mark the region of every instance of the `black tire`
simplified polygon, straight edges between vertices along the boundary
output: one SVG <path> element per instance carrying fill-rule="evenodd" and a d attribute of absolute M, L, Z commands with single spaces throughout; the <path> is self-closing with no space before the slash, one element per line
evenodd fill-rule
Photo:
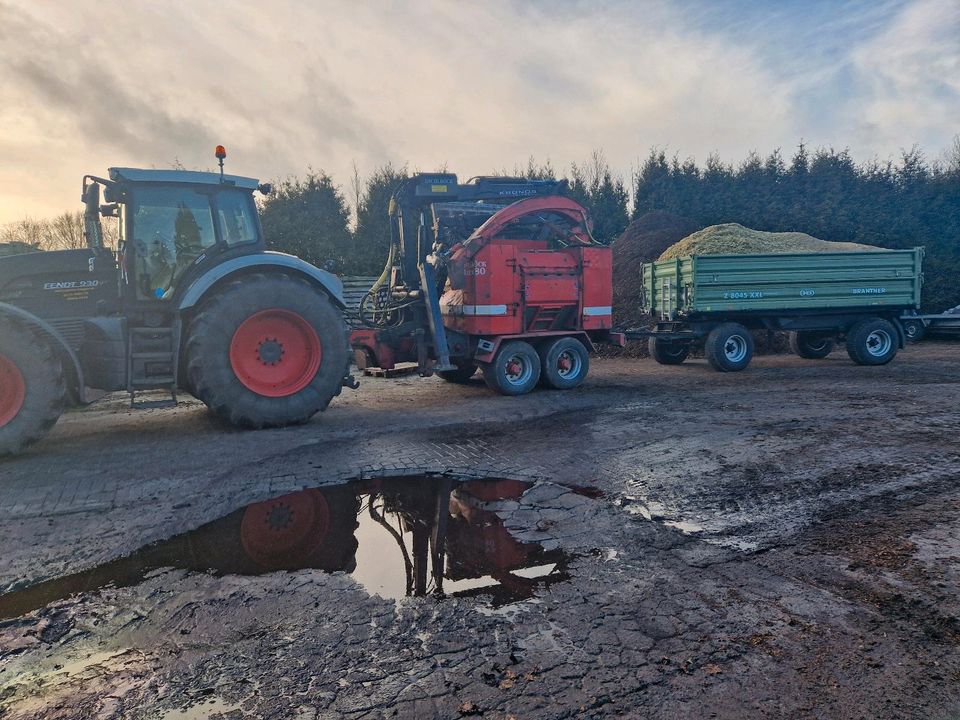
<path fill-rule="evenodd" d="M 658 363 L 664 365 L 677 365 L 683 363 L 689 355 L 690 351 L 690 346 L 689 342 L 673 341 L 662 338 L 650 337 L 648 340 L 648 348 L 650 356 Z"/>
<path fill-rule="evenodd" d="M 789 335 L 789 346 L 792 352 L 804 359 L 824 359 L 835 349 L 836 339 L 832 335 L 814 331 L 791 331 Z"/>
<path fill-rule="evenodd" d="M 588 351 L 579 340 L 569 337 L 564 337 L 544 342 L 538 349 L 541 365 L 540 384 L 544 387 L 560 390 L 572 389 L 581 385 L 589 372 L 590 359 Z"/>
<path fill-rule="evenodd" d="M 889 363 L 896 356 L 899 346 L 899 338 L 897 330 L 891 322 L 881 318 L 867 318 L 858 322 L 847 331 L 846 338 L 846 346 L 849 357 L 857 364 L 871 366 L 877 366 Z"/>
<path fill-rule="evenodd" d="M 0 431 L 0 456 L 15 454 L 43 437 L 53 426 L 62 414 L 66 398 L 65 380 L 61 361 L 54 348 L 41 332 L 18 320 L 4 318 L 0 320 L 0 413 L 4 416 Z M 11 396 L 16 390 L 17 399 Z"/>
<path fill-rule="evenodd" d="M 514 396 L 530 392 L 538 383 L 541 371 L 541 361 L 536 351 L 529 343 L 522 341 L 511 341 L 502 345 L 493 361 L 482 366 L 484 380 L 490 388 L 503 395 Z"/>
<path fill-rule="evenodd" d="M 904 320 L 902 323 L 907 340 L 911 342 L 919 342 L 924 338 L 927 329 L 922 320 Z"/>
<path fill-rule="evenodd" d="M 453 362 L 458 367 L 454 370 L 446 371 L 437 371 L 437 376 L 447 382 L 458 384 L 467 384 L 475 374 L 478 368 L 478 364 L 473 362 Z"/>
<path fill-rule="evenodd" d="M 304 280 L 284 274 L 254 274 L 231 282 L 206 301 L 190 323 L 186 348 L 189 383 L 195 396 L 206 404 L 212 412 L 237 426 L 254 428 L 275 427 L 305 422 L 328 405 L 332 398 L 339 394 L 348 368 L 348 350 L 345 324 L 342 314 L 324 293 Z M 319 364 L 311 379 L 308 374 L 303 377 L 304 386 L 287 394 L 271 396 L 240 377 L 235 363 L 238 328 L 257 314 L 274 311 L 312 328 L 321 348 Z M 274 342 L 278 358 L 267 364 L 278 365 L 285 362 L 283 344 Z"/>
<path fill-rule="evenodd" d="M 719 372 L 736 372 L 741 371 L 749 365 L 754 353 L 754 343 L 752 335 L 747 328 L 737 323 L 724 323 L 713 329 L 708 335 L 705 345 L 706 356 L 712 367 Z"/>

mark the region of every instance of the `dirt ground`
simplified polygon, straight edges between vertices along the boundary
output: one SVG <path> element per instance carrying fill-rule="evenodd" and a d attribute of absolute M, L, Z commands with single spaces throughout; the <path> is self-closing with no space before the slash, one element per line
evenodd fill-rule
<path fill-rule="evenodd" d="M 493 397 L 478 379 L 468 386 L 451 386 L 435 378 L 366 379 L 305 427 L 250 433 L 223 427 L 192 399 L 170 409 L 129 409 L 119 395 L 64 417 L 46 441 L 0 466 L 0 648 L 0 718 L 18 718 L 494 718 L 956 718 L 960 709 L 960 344 L 928 343 L 910 347 L 884 368 L 855 367 L 841 350 L 820 362 L 785 356 L 759 357 L 743 374 L 715 374 L 702 359 L 664 368 L 648 360 L 597 359 L 585 387 L 566 393 L 541 391 L 519 398 Z M 479 517 L 488 559 L 520 551 L 537 573 L 493 571 L 464 585 L 449 577 L 446 595 L 380 588 L 378 574 L 404 567 L 397 545 L 369 548 L 362 522 L 356 532 L 355 561 L 253 574 L 236 565 L 240 551 L 223 539 L 248 518 L 243 507 L 300 491 L 346 494 L 350 514 L 382 493 L 384 515 L 393 503 L 446 508 L 446 496 L 417 493 L 429 483 L 487 477 L 524 481 L 495 496 L 456 489 L 450 506 Z M 447 566 L 461 561 L 449 544 Z"/>

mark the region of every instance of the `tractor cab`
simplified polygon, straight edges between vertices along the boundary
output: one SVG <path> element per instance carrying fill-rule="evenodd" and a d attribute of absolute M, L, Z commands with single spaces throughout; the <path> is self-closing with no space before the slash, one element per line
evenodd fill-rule
<path fill-rule="evenodd" d="M 103 247 L 99 215 L 119 217 L 120 240 L 117 252 L 120 294 L 124 301 L 139 303 L 165 302 L 182 295 L 193 280 L 214 265 L 230 257 L 264 251 L 264 243 L 253 195 L 254 190 L 269 191 L 269 187 L 252 178 L 204 172 L 140 169 L 115 167 L 109 170 L 109 180 L 88 176 L 84 179 L 85 233 L 89 248 L 95 252 Z M 101 185 L 108 204 L 99 205 Z"/>

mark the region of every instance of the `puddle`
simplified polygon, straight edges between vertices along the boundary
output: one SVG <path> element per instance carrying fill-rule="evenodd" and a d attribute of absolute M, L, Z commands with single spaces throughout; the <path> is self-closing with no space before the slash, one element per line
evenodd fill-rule
<path fill-rule="evenodd" d="M 557 538 L 529 540 L 515 519 L 538 510 L 535 498 L 550 497 L 545 513 L 556 519 L 557 507 L 557 501 L 567 495 L 588 503 L 589 489 L 505 480 L 457 481 L 444 476 L 376 479 L 299 491 L 249 505 L 191 531 L 144 547 L 130 555 L 92 569 L 0 595 L 0 620 L 17 617 L 75 594 L 139 584 L 151 573 L 167 567 L 223 575 L 258 575 L 270 572 L 309 569 L 348 573 L 370 593 L 394 599 L 410 596 L 458 596 L 489 595 L 495 605 L 532 597 L 540 586 L 566 579 L 568 555 L 558 548 Z"/>
<path fill-rule="evenodd" d="M 160 716 L 160 720 L 204 720 L 214 715 L 220 716 L 233 711 L 240 710 L 240 704 L 229 704 L 219 698 L 214 698 L 203 703 L 191 706 L 184 710 L 171 710 Z"/>

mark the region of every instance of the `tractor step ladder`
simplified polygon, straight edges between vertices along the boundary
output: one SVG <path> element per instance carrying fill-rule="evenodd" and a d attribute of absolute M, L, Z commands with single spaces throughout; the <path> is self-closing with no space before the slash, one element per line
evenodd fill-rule
<path fill-rule="evenodd" d="M 137 391 L 156 390 L 161 389 L 170 391 L 173 407 L 177 404 L 178 369 L 177 352 L 179 345 L 179 325 L 172 327 L 131 327 L 129 331 L 129 341 L 127 353 L 127 373 L 131 407 L 155 407 L 168 405 L 168 401 L 136 403 Z"/>

